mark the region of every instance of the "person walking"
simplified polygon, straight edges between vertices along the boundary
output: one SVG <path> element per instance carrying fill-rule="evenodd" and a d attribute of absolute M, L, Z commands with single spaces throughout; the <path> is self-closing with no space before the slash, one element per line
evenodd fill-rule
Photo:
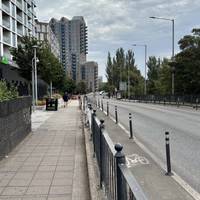
<path fill-rule="evenodd" d="M 64 107 L 68 106 L 67 105 L 68 99 L 68 95 L 66 91 L 63 96 L 64 103 Z"/>

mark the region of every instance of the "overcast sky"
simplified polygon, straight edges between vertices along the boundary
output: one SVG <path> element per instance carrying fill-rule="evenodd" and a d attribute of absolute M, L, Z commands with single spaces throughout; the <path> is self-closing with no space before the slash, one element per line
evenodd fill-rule
<path fill-rule="evenodd" d="M 70 19 L 74 16 L 84 16 L 86 22 L 88 27 L 88 37 L 89 47 L 88 60 L 93 60 L 99 63 L 99 75 L 103 76 L 105 81 L 105 69 L 108 50 L 113 56 L 117 48 L 122 47 L 126 50 L 133 49 L 135 53 L 136 63 L 144 75 L 144 47 L 133 47 L 132 44 L 148 44 L 148 56 L 167 57 L 171 56 L 171 37 L 172 39 L 171 25 L 171 21 L 155 20 L 148 18 L 152 16 L 171 18 L 175 18 L 175 51 L 178 52 L 179 50 L 177 43 L 180 38 L 187 34 L 190 34 L 192 28 L 200 28 L 200 0 L 47 0 L 36 0 L 37 4 L 37 15 L 39 20 L 47 21 L 52 17 L 58 18 L 64 16 Z"/>

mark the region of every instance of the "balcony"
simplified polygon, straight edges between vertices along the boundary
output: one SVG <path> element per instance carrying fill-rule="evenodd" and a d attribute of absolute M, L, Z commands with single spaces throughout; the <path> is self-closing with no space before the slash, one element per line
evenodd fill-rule
<path fill-rule="evenodd" d="M 3 26 L 8 29 L 10 29 L 10 21 L 7 21 L 3 19 Z"/>
<path fill-rule="evenodd" d="M 28 17 L 32 18 L 32 13 L 29 9 L 27 13 L 28 15 Z"/>
<path fill-rule="evenodd" d="M 32 26 L 29 22 L 28 24 L 28 28 L 32 30 Z"/>
<path fill-rule="evenodd" d="M 17 15 L 17 20 L 22 23 L 23 22 L 22 17 L 23 16 Z"/>
<path fill-rule="evenodd" d="M 5 11 L 5 12 L 10 14 L 10 9 L 9 5 L 7 5 L 3 3 L 2 4 L 2 10 Z"/>
<path fill-rule="evenodd" d="M 33 9 L 33 13 L 34 17 L 36 17 L 36 13 Z"/>
<path fill-rule="evenodd" d="M 22 3 L 18 1 L 16 1 L 16 5 L 21 11 L 22 9 Z"/>
<path fill-rule="evenodd" d="M 23 35 L 23 30 L 21 29 L 17 29 L 17 33 L 20 35 Z"/>
<path fill-rule="evenodd" d="M 11 40 L 9 36 L 4 35 L 3 38 L 3 42 L 9 44 L 10 44 Z"/>

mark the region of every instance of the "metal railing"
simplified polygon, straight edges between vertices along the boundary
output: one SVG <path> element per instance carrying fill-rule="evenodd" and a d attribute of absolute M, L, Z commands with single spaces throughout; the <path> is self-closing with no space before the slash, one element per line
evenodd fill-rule
<path fill-rule="evenodd" d="M 94 152 L 94 156 L 96 157 L 99 169 L 100 179 L 100 187 L 105 190 L 106 195 L 108 200 L 147 200 L 142 190 L 134 177 L 126 165 L 126 161 L 125 156 L 122 151 L 123 146 L 119 144 L 114 145 L 106 130 L 104 126 L 104 120 L 99 120 L 96 116 L 96 110 L 92 111 L 92 107 L 90 103 L 88 103 L 88 108 L 84 105 L 86 101 L 85 98 L 82 102 L 82 109 L 86 111 L 88 117 L 91 117 L 90 121 L 91 125 L 90 124 L 92 134 L 91 135 L 93 143 Z"/>
<path fill-rule="evenodd" d="M 199 106 L 200 108 L 199 102 L 200 104 L 200 95 L 183 95 L 185 96 L 177 95 L 173 95 L 175 96 L 169 95 L 162 96 L 158 95 L 147 95 L 145 96 L 131 96 L 130 100 L 135 100 L 139 102 L 147 103 L 162 104 L 167 105 L 167 104 L 171 105 L 184 106 L 190 106 L 194 108 L 198 109 Z"/>

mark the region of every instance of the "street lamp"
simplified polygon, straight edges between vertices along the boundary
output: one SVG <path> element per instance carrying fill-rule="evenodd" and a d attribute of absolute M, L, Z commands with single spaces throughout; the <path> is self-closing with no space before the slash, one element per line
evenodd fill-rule
<path fill-rule="evenodd" d="M 35 110 L 35 105 L 37 105 L 38 97 L 38 91 L 37 84 L 38 86 L 37 79 L 37 62 L 39 62 L 38 58 L 36 56 L 36 49 L 39 47 L 36 45 L 33 46 L 34 54 L 34 58 L 33 57 L 32 63 L 33 65 L 33 60 L 34 60 L 34 66 L 32 65 L 32 90 L 33 94 L 32 92 L 33 97 L 34 105 L 33 103 L 33 107 Z"/>
<path fill-rule="evenodd" d="M 144 89 L 144 93 L 146 96 L 147 92 L 147 89 L 146 78 L 147 64 L 147 45 L 145 44 L 133 44 L 133 46 L 141 46 L 145 48 L 145 76 Z"/>
<path fill-rule="evenodd" d="M 174 21 L 176 20 L 168 18 L 158 17 L 153 16 L 148 18 L 154 19 L 158 19 L 162 20 L 171 21 L 172 23 L 172 62 L 174 59 L 174 34 L 175 36 L 174 31 L 174 23 L 175 25 Z M 172 95 L 174 95 L 174 67 L 172 70 Z"/>

